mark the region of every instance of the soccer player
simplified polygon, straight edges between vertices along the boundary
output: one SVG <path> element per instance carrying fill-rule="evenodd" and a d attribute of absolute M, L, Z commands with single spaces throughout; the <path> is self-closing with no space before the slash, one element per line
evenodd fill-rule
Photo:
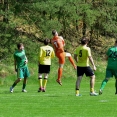
<path fill-rule="evenodd" d="M 96 70 L 96 66 L 95 65 L 92 57 L 90 48 L 88 47 L 87 46 L 88 42 L 89 42 L 88 38 L 84 37 L 81 39 L 81 45 L 78 47 L 76 49 L 74 53 L 74 58 L 77 63 L 77 73 L 76 88 L 76 96 L 81 96 L 79 92 L 80 86 L 81 81 L 84 74 L 85 74 L 85 75 L 90 77 L 90 95 L 92 96 L 96 96 L 99 94 L 95 93 L 94 88 L 95 80 L 95 76 L 93 71 L 94 70 L 94 71 Z M 91 68 L 89 65 L 89 61 L 90 61 L 93 67 L 93 70 Z"/>
<path fill-rule="evenodd" d="M 40 91 L 45 92 L 46 91 L 46 87 L 48 76 L 48 75 L 50 72 L 51 58 L 55 57 L 54 49 L 50 46 L 48 45 L 50 41 L 49 39 L 45 39 L 44 42 L 44 46 L 41 46 L 39 52 L 39 60 L 37 61 L 39 61 L 38 65 L 39 63 L 38 70 L 38 75 L 39 73 L 38 77 L 39 83 L 39 88 L 38 92 L 42 92 Z M 44 73 L 44 79 L 43 81 L 42 76 Z"/>
<path fill-rule="evenodd" d="M 17 45 L 18 50 L 15 51 L 14 56 L 14 64 L 15 70 L 17 73 L 17 79 L 10 88 L 10 92 L 13 93 L 13 90 L 14 88 L 17 84 L 18 83 L 23 79 L 24 79 L 23 83 L 22 92 L 28 92 L 25 90 L 27 82 L 27 78 L 28 78 L 30 74 L 29 73 L 28 66 L 27 65 L 28 61 L 25 53 L 24 46 L 22 43 L 20 43 L 18 44 Z"/>
<path fill-rule="evenodd" d="M 108 49 L 107 53 L 106 51 L 106 56 L 107 64 L 105 78 L 102 82 L 99 92 L 100 96 L 101 95 L 105 86 L 110 78 L 114 76 L 115 78 L 115 87 L 116 91 L 115 94 L 117 94 L 117 41 L 116 39 L 114 46 Z"/>
<path fill-rule="evenodd" d="M 70 62 L 71 62 L 72 66 L 73 64 L 74 69 L 76 69 L 76 66 L 72 57 L 70 53 L 64 51 L 65 42 L 62 36 L 58 36 L 58 34 L 56 30 L 54 30 L 52 31 L 53 39 L 52 38 L 51 42 L 54 48 L 56 57 L 59 59 L 59 64 L 58 73 L 58 77 L 56 81 L 62 86 L 61 78 L 62 76 L 63 68 L 65 61 L 65 57 L 68 57 Z"/>

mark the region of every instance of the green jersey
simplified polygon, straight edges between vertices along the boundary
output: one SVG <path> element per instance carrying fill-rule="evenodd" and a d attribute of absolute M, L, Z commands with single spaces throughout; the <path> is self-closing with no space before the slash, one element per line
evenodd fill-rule
<path fill-rule="evenodd" d="M 114 46 L 114 47 L 109 48 L 106 54 L 107 54 L 108 58 L 108 61 L 107 68 L 112 69 L 116 69 L 117 71 L 117 47 Z"/>
<path fill-rule="evenodd" d="M 24 50 L 20 51 L 16 50 L 14 54 L 14 58 L 16 62 L 17 66 L 17 68 L 22 68 L 27 66 L 27 64 L 25 64 L 26 57 L 25 52 Z"/>
<path fill-rule="evenodd" d="M 51 65 L 51 58 L 55 57 L 55 54 L 53 48 L 50 46 L 47 45 L 45 46 L 40 47 L 39 58 L 39 63 L 42 65 Z"/>
<path fill-rule="evenodd" d="M 91 56 L 91 51 L 89 47 L 85 46 L 80 46 L 78 47 L 77 47 L 74 53 L 75 54 L 77 55 L 78 59 L 78 61 L 77 66 L 81 67 L 85 67 L 89 66 L 89 58 L 87 57 Z"/>

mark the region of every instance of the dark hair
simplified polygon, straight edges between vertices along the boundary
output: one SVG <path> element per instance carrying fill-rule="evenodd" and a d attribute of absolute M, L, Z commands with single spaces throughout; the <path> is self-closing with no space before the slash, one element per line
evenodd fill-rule
<path fill-rule="evenodd" d="M 55 35 L 57 31 L 55 30 L 53 30 L 52 33 L 52 35 Z"/>
<path fill-rule="evenodd" d="M 18 43 L 17 46 L 18 49 L 24 44 L 22 43 Z"/>
<path fill-rule="evenodd" d="M 49 39 L 45 39 L 44 42 L 45 45 L 49 45 L 47 44 L 51 42 L 50 41 Z"/>
<path fill-rule="evenodd" d="M 86 37 L 83 37 L 81 40 L 81 44 L 84 45 L 88 43 L 89 41 L 90 40 Z"/>

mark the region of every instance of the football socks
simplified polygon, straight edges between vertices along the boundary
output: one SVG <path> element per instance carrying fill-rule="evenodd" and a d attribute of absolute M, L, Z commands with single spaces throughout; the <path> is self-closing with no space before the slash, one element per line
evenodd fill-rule
<path fill-rule="evenodd" d="M 108 81 L 109 80 L 105 79 L 102 81 L 101 88 L 99 89 L 103 90 Z"/>

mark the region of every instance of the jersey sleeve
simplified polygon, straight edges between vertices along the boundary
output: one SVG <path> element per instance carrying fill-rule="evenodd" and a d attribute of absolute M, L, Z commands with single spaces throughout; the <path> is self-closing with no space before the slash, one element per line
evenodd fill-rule
<path fill-rule="evenodd" d="M 88 56 L 91 56 L 91 50 L 92 49 L 88 48 Z"/>

